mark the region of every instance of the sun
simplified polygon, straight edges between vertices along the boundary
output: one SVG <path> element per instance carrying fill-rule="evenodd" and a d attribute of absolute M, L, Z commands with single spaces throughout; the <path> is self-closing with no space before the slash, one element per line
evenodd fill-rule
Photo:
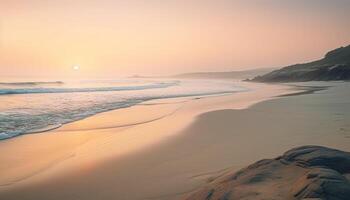
<path fill-rule="evenodd" d="M 76 71 L 80 69 L 80 66 L 78 65 L 74 65 L 73 64 L 72 69 Z"/>

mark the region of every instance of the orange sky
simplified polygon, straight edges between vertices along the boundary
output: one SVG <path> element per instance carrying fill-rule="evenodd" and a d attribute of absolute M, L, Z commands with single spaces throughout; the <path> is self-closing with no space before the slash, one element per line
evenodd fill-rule
<path fill-rule="evenodd" d="M 74 73 L 88 77 L 113 77 L 122 75 L 141 74 L 151 75 L 177 73 L 195 71 L 215 71 L 238 70 L 261 67 L 275 67 L 312 60 L 321 57 L 328 50 L 344 45 L 350 44 L 350 0 L 313 0 L 303 1 L 271 0 L 239 1 L 219 0 L 215 1 L 203 0 L 142 0 L 119 1 L 105 0 L 56 0 L 45 1 L 37 0 L 0 0 L 0 76 L 38 76 L 59 77 L 68 76 Z M 72 71 L 72 65 L 80 65 L 80 71 Z"/>

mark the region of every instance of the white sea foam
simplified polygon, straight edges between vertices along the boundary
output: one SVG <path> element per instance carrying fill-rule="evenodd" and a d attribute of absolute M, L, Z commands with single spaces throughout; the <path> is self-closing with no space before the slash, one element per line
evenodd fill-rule
<path fill-rule="evenodd" d="M 179 81 L 174 81 L 170 82 L 161 82 L 143 85 L 131 86 L 106 87 L 99 87 L 77 88 L 71 88 L 41 87 L 29 88 L 31 87 L 21 88 L 6 88 L 0 89 L 0 95 L 13 94 L 31 94 L 36 93 L 34 94 L 47 93 L 65 93 L 86 92 L 99 92 L 114 91 L 135 90 L 141 90 L 159 88 L 164 88 L 176 85 Z M 27 86 L 31 84 L 27 83 L 17 83 L 17 85 L 22 85 Z M 8 84 L 7 82 L 7 85 L 11 85 L 16 83 Z M 37 85 L 41 85 L 43 84 L 39 84 Z"/>
<path fill-rule="evenodd" d="M 66 83 L 58 85 L 38 84 L 26 85 L 20 84 L 15 86 L 11 85 L 1 85 L 0 90 L 0 139 L 6 139 L 17 136 L 22 134 L 40 132 L 54 128 L 67 123 L 82 119 L 95 114 L 115 109 L 129 107 L 148 100 L 192 96 L 199 96 L 228 93 L 243 91 L 245 88 L 240 87 L 229 81 L 203 80 L 152 80 L 128 79 L 126 80 L 94 82 L 89 81 L 77 83 Z"/>

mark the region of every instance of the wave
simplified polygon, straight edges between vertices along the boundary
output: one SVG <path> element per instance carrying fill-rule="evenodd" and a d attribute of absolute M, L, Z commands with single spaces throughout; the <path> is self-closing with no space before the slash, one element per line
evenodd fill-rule
<path fill-rule="evenodd" d="M 162 96 L 162 95 L 150 97 L 143 97 L 132 99 L 126 99 L 122 102 L 115 102 L 103 104 L 97 104 L 92 107 L 85 108 L 81 108 L 74 110 L 69 111 L 65 110 L 49 113 L 43 113 L 36 115 L 29 114 L 23 113 L 10 113 L 0 112 L 0 140 L 8 139 L 14 137 L 24 134 L 28 134 L 44 132 L 58 128 L 64 124 L 70 123 L 76 121 L 92 116 L 96 114 L 112 110 L 130 107 L 147 101 L 158 99 L 164 99 L 184 97 L 195 97 L 199 98 L 205 96 L 231 94 L 231 93 L 245 91 L 243 90 L 239 90 L 235 91 L 226 91 L 216 92 L 202 93 L 186 94 L 170 95 Z"/>
<path fill-rule="evenodd" d="M 161 88 L 165 88 L 173 86 L 178 85 L 179 81 L 174 81 L 172 82 L 162 82 L 145 85 L 134 86 L 130 86 L 108 87 L 102 87 L 94 88 L 96 87 L 88 88 L 12 88 L 0 89 L 0 95 L 19 94 L 33 94 L 54 93 L 67 93 L 88 92 L 101 92 L 116 91 L 137 90 L 154 89 Z"/>
<path fill-rule="evenodd" d="M 46 85 L 61 85 L 65 83 L 62 81 L 48 81 L 46 82 L 0 82 L 0 85 L 13 86 L 29 86 Z"/>
<path fill-rule="evenodd" d="M 198 98 L 206 96 L 217 95 L 246 91 L 247 89 L 228 82 L 208 81 L 194 81 L 162 80 L 162 81 L 150 83 L 143 83 L 143 85 L 123 86 L 92 88 L 57 88 L 41 87 L 0 89 L 0 96 L 3 95 L 4 104 L 0 105 L 0 140 L 11 138 L 24 134 L 43 132 L 60 127 L 62 125 L 86 118 L 95 114 L 117 109 L 129 107 L 151 100 L 184 97 L 194 97 Z M 27 94 L 35 94 L 37 93 L 54 93 L 49 95 L 24 95 Z M 74 92 L 82 92 L 78 96 Z M 108 92 L 110 91 L 121 91 L 119 92 Z M 102 92 L 100 93 L 89 93 L 91 92 Z M 22 95 L 11 95 L 13 94 L 24 94 Z"/>

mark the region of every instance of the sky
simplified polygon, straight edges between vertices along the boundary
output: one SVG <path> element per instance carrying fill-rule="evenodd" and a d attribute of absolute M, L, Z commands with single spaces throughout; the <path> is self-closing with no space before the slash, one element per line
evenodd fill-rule
<path fill-rule="evenodd" d="M 241 70 L 266 67 L 277 67 L 319 59 L 329 50 L 350 44 L 350 1 L 346 0 L 235 0 L 123 0 L 8 0 L 0 0 L 0 76 L 66 77 L 71 75 L 85 77 L 112 77 L 132 75 L 164 75 L 200 71 L 220 71 Z"/>

